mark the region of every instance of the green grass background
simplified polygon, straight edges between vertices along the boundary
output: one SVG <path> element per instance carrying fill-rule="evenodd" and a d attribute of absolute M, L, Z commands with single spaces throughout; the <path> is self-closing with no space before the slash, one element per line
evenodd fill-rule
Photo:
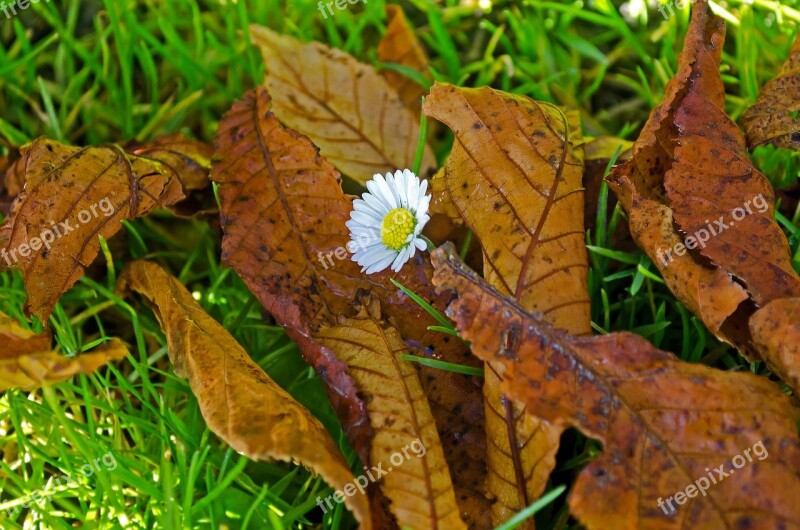
<path fill-rule="evenodd" d="M 164 336 L 150 311 L 114 296 L 113 284 L 125 261 L 142 257 L 163 263 L 186 284 L 207 311 L 233 333 L 258 363 L 277 381 L 323 421 L 357 470 L 357 463 L 317 379 L 280 328 L 273 325 L 236 275 L 219 264 L 219 224 L 212 219 L 183 220 L 161 213 L 126 224 L 124 235 L 106 243 L 91 272 L 62 298 L 49 322 L 63 354 L 72 356 L 108 336 L 122 336 L 133 345 L 131 359 L 96 373 L 36 392 L 8 391 L 0 399 L 0 528 L 82 528 L 353 529 L 353 519 L 341 506 L 323 517 L 314 504 L 332 490 L 304 469 L 282 464 L 253 463 L 229 449 L 208 431 L 186 382 L 171 374 Z M 211 142 L 221 116 L 237 98 L 264 78 L 261 56 L 249 43 L 247 25 L 257 22 L 304 39 L 318 39 L 373 64 L 384 22 L 383 0 L 355 4 L 325 20 L 312 0 L 230 0 L 43 0 L 9 19 L 0 12 L 0 155 L 42 135 L 75 145 L 150 139 L 176 131 Z M 496 1 L 488 10 L 469 0 L 402 1 L 430 54 L 437 79 L 467 86 L 487 85 L 581 110 L 585 135 L 634 138 L 674 71 L 688 20 L 688 10 L 666 19 L 647 1 Z M 749 364 L 715 338 L 669 293 L 649 259 L 640 252 L 612 249 L 611 232 L 624 219 L 618 209 L 607 209 L 603 189 L 595 232 L 590 234 L 592 319 L 597 333 L 630 329 L 686 360 L 730 370 L 749 370 L 771 376 L 759 363 Z M 729 23 L 722 72 L 727 91 L 727 111 L 736 120 L 754 100 L 761 85 L 776 73 L 787 54 L 800 18 L 795 2 L 731 0 L 714 6 Z M 571 431 L 565 435 L 552 485 L 569 484 L 582 466 L 600 451 L 597 444 Z M 753 159 L 777 187 L 796 186 L 800 164 L 797 154 L 760 147 Z M 21 309 L 26 296 L 18 274 L 0 274 L 0 310 L 26 321 Z M 65 486 L 53 480 L 111 451 L 118 466 Z M 538 529 L 575 528 L 561 499 L 537 514 Z M 800 211 L 785 210 L 777 218 L 790 240 L 795 267 L 800 269 Z M 440 160 L 446 156 L 451 141 L 446 136 L 435 141 Z"/>

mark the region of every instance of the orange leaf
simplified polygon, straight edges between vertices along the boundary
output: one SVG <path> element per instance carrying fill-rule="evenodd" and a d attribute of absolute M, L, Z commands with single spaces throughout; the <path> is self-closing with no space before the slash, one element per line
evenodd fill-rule
<path fill-rule="evenodd" d="M 171 168 L 180 181 L 184 190 L 189 191 L 205 188 L 208 184 L 208 175 L 211 165 L 211 157 L 213 153 L 213 146 L 205 143 L 190 139 L 180 134 L 171 134 L 158 137 L 149 143 L 126 146 L 126 150 L 135 155 L 159 161 Z"/>
<path fill-rule="evenodd" d="M 412 168 L 419 136 L 418 116 L 406 108 L 385 79 L 370 66 L 359 62 L 350 55 L 315 42 L 305 44 L 291 37 L 280 35 L 264 27 L 252 26 L 250 30 L 255 44 L 261 48 L 267 70 L 266 85 L 274 101 L 274 111 L 283 123 L 310 138 L 321 150 L 321 154 L 345 174 L 363 184 L 377 173 L 393 172 L 398 169 Z M 434 166 L 435 161 L 430 150 L 426 149 L 420 172 L 425 177 Z"/>
<path fill-rule="evenodd" d="M 387 4 L 386 8 L 387 18 L 387 29 L 377 48 L 379 61 L 399 64 L 414 69 L 429 79 L 429 60 L 425 51 L 414 30 L 409 24 L 400 6 Z M 400 97 L 406 107 L 412 111 L 415 116 L 419 116 L 422 96 L 426 93 L 425 88 L 401 73 L 386 69 L 381 71 L 381 74 Z"/>
<path fill-rule="evenodd" d="M 170 359 L 178 376 L 187 378 L 209 428 L 236 450 L 255 460 L 297 461 L 320 475 L 333 487 L 340 490 L 355 480 L 338 448 L 322 424 L 267 375 L 249 356 L 228 331 L 205 312 L 181 283 L 155 263 L 137 260 L 125 268 L 118 282 L 118 290 L 125 292 L 132 291 L 141 294 L 152 308 L 167 338 Z M 345 502 L 365 529 L 371 528 L 369 505 L 365 494 L 345 495 Z"/>
<path fill-rule="evenodd" d="M 0 339 L 4 345 L 0 356 L 0 391 L 16 388 L 27 390 L 68 380 L 78 373 L 88 374 L 95 371 L 112 360 L 121 360 L 128 355 L 128 348 L 118 339 L 113 339 L 100 345 L 90 352 L 71 357 L 67 357 L 50 349 L 51 337 L 49 333 L 37 334 L 23 328 L 13 319 L 0 312 Z"/>
<path fill-rule="evenodd" d="M 791 48 L 789 57 L 776 77 L 764 85 L 760 92 L 754 105 L 748 109 L 742 117 L 743 123 L 747 134 L 748 146 L 753 147 L 768 143 L 781 147 L 796 149 L 800 146 L 800 120 L 795 116 L 800 108 L 800 36 L 798 36 Z"/>
<path fill-rule="evenodd" d="M 734 344 L 746 353 L 748 341 L 746 319 L 753 310 L 752 305 L 739 305 L 749 298 L 758 306 L 775 299 L 800 295 L 800 279 L 792 268 L 786 238 L 773 219 L 774 197 L 770 183 L 749 161 L 742 132 L 724 113 L 724 88 L 718 72 L 724 37 L 724 23 L 710 13 L 706 0 L 699 0 L 694 6 L 690 25 L 676 75 L 668 84 L 664 101 L 652 113 L 635 145 L 632 159 L 614 169 L 609 181 L 629 215 L 631 232 L 637 242 L 649 255 L 671 289 L 716 335 Z"/>
<path fill-rule="evenodd" d="M 157 207 L 176 202 L 184 197 L 178 180 L 170 168 L 154 160 L 128 155 L 118 146 L 92 147 L 83 148 L 66 146 L 47 139 L 39 139 L 21 148 L 24 161 L 25 187 L 13 204 L 11 213 L 0 229 L 0 238 L 5 244 L 0 253 L 0 266 L 18 268 L 22 273 L 28 295 L 26 308 L 46 322 L 59 297 L 81 277 L 99 251 L 98 235 L 108 239 L 120 230 L 122 221 L 145 215 Z"/>
<path fill-rule="evenodd" d="M 445 124 L 455 133 L 455 143 L 443 170 L 434 180 L 444 179 L 439 186 L 481 243 L 484 257 L 484 273 L 488 282 L 527 310 L 542 313 L 548 323 L 576 334 L 591 333 L 587 281 L 588 258 L 584 244 L 582 171 L 583 153 L 579 124 L 568 124 L 567 117 L 555 106 L 487 88 L 476 89 L 462 88 L 437 83 L 426 100 L 423 111 Z M 543 490 L 554 465 L 560 432 L 534 417 L 500 393 L 503 367 L 500 363 L 488 363 L 484 388 L 488 445 L 488 485 L 489 495 L 498 499 L 493 505 L 493 523 L 499 524 L 530 504 Z"/>
<path fill-rule="evenodd" d="M 629 333 L 614 333 L 598 337 L 575 337 L 554 328 L 497 292 L 460 263 L 450 244 L 433 252 L 434 283 L 442 289 L 454 289 L 459 297 L 447 310 L 463 337 L 472 341 L 473 353 L 486 361 L 500 361 L 507 367 L 503 389 L 560 429 L 571 426 L 603 443 L 603 453 L 580 473 L 569 496 L 570 512 L 590 530 L 761 528 L 793 528 L 800 525 L 800 444 L 796 426 L 800 416 L 796 401 L 781 393 L 769 380 L 751 374 L 719 371 L 700 365 L 681 362 L 668 352 L 658 350 L 642 338 Z M 726 475 L 717 475 L 717 465 Z"/>
<path fill-rule="evenodd" d="M 342 192 L 339 173 L 318 151 L 308 138 L 292 130 L 283 128 L 271 111 L 268 91 L 260 87 L 235 104 L 221 122 L 215 142 L 215 161 L 210 178 L 219 185 L 224 235 L 222 245 L 223 261 L 236 271 L 262 304 L 300 345 L 303 355 L 327 384 L 328 394 L 351 442 L 364 461 L 370 461 L 368 448 L 371 434 L 365 408 L 345 365 L 327 348 L 314 341 L 319 325 L 334 323 L 338 315 L 347 314 L 360 289 L 373 291 L 382 302 L 383 310 L 405 339 L 430 356 L 458 363 L 474 363 L 467 349 L 451 337 L 425 329 L 436 322 L 390 282 L 392 277 L 441 309 L 448 300 L 435 294 L 429 280 L 432 273 L 429 263 L 419 254 L 394 276 L 389 269 L 366 277 L 344 248 L 350 236 L 345 226 L 353 201 Z M 432 407 L 448 461 L 452 467 L 453 479 L 462 511 L 479 520 L 486 515 L 485 499 L 478 491 L 484 475 L 482 456 L 483 439 L 479 389 L 467 376 L 426 368 L 421 371 L 421 381 Z"/>
<path fill-rule="evenodd" d="M 750 329 L 756 346 L 772 370 L 781 376 L 796 392 L 800 391 L 800 298 L 787 298 L 773 301 L 757 311 L 750 319 Z"/>

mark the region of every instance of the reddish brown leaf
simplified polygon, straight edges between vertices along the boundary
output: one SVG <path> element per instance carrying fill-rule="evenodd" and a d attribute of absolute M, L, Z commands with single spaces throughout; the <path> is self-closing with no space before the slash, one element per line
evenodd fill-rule
<path fill-rule="evenodd" d="M 786 238 L 773 219 L 773 191 L 768 181 L 748 160 L 743 134 L 724 113 L 724 88 L 718 73 L 724 30 L 723 21 L 711 14 L 705 0 L 699 0 L 694 6 L 692 18 L 676 76 L 669 82 L 664 100 L 652 113 L 635 145 L 632 159 L 614 169 L 609 181 L 629 215 L 631 232 L 637 242 L 649 255 L 677 297 L 702 319 L 711 331 L 747 352 L 748 343 L 746 319 L 753 309 L 743 305 L 735 316 L 741 302 L 749 298 L 759 306 L 778 298 L 800 295 L 800 280 L 791 265 Z"/>
<path fill-rule="evenodd" d="M 430 283 L 431 269 L 419 255 L 394 276 L 389 270 L 365 277 L 344 249 L 349 237 L 345 224 L 352 206 L 350 198 L 342 193 L 339 172 L 319 154 L 308 138 L 292 130 L 283 128 L 271 111 L 268 92 L 262 87 L 235 104 L 220 124 L 215 144 L 215 161 L 210 178 L 218 184 L 223 216 L 223 261 L 238 273 L 262 304 L 299 344 L 305 357 L 327 384 L 329 395 L 354 446 L 364 461 L 369 461 L 368 448 L 371 434 L 364 406 L 344 363 L 313 338 L 321 324 L 333 324 L 339 314 L 347 314 L 360 289 L 371 290 L 382 302 L 384 312 L 404 337 L 428 355 L 459 363 L 471 363 L 468 351 L 452 337 L 425 330 L 434 321 L 389 281 L 392 277 L 441 308 L 447 299 L 436 296 Z M 452 467 L 457 494 L 465 518 L 486 516 L 475 489 L 484 477 L 481 457 L 482 419 L 478 387 L 466 376 L 435 370 L 422 370 L 421 380 L 436 420 L 448 461 Z"/>
<path fill-rule="evenodd" d="M 800 36 L 798 36 L 791 48 L 789 57 L 776 77 L 765 84 L 760 92 L 754 105 L 747 110 L 742 118 L 747 136 L 748 144 L 752 147 L 768 143 L 781 147 L 796 149 L 800 148 L 800 121 L 797 117 L 797 113 L 800 109 Z"/>
<path fill-rule="evenodd" d="M 566 116 L 555 106 L 487 88 L 473 89 L 436 84 L 425 102 L 424 113 L 446 124 L 455 133 L 455 143 L 444 168 L 434 179 L 461 217 L 482 243 L 484 261 L 483 269 L 488 282 L 527 310 L 542 313 L 547 322 L 576 334 L 591 333 L 586 271 L 588 267 L 583 228 L 582 145 L 579 123 L 569 124 Z M 490 496 L 497 499 L 493 506 L 493 523 L 499 524 L 530 504 L 543 490 L 554 464 L 561 432 L 542 422 L 501 394 L 502 363 L 488 363 L 484 386 L 489 470 L 487 485 Z"/>
<path fill-rule="evenodd" d="M 22 272 L 28 294 L 27 310 L 46 321 L 58 298 L 79 279 L 98 253 L 100 236 L 108 239 L 120 229 L 122 220 L 143 216 L 157 207 L 178 202 L 183 196 L 179 181 L 172 170 L 159 162 L 127 154 L 118 146 L 80 148 L 65 146 L 48 139 L 39 139 L 21 149 L 24 161 L 25 187 L 15 201 L 10 215 L 0 229 L 0 242 L 5 243 L 0 255 L 0 266 L 17 268 Z"/>
<path fill-rule="evenodd" d="M 434 283 L 442 289 L 454 289 L 459 296 L 447 310 L 462 335 L 472 342 L 473 353 L 484 360 L 502 362 L 507 368 L 503 389 L 560 429 L 571 426 L 603 443 L 603 453 L 581 472 L 568 497 L 571 511 L 588 529 L 615 530 L 642 529 L 799 528 L 800 520 L 800 443 L 796 427 L 800 414 L 796 401 L 781 393 L 770 381 L 752 374 L 718 371 L 701 365 L 684 363 L 632 333 L 615 333 L 598 337 L 574 337 L 549 325 L 501 295 L 461 264 L 448 244 L 433 253 Z M 704 495 L 700 495 L 696 481 L 722 465 L 728 476 L 713 484 L 707 479 Z M 682 492 L 682 502 L 676 502 L 676 492 Z M 686 488 L 694 484 L 693 496 Z"/>
<path fill-rule="evenodd" d="M 356 481 L 344 458 L 323 425 L 266 374 L 226 329 L 205 312 L 180 282 L 155 263 L 137 260 L 126 267 L 119 279 L 118 288 L 122 293 L 133 292 L 141 294 L 152 308 L 166 336 L 171 360 L 176 374 L 188 380 L 208 427 L 236 450 L 255 460 L 276 460 L 299 462 L 321 476 L 338 491 Z M 345 502 L 361 523 L 362 530 L 371 528 L 369 502 L 364 494 L 345 495 Z"/>
<path fill-rule="evenodd" d="M 0 338 L 4 347 L 0 352 L 0 391 L 16 388 L 30 390 L 45 385 L 55 384 L 69 379 L 79 373 L 90 374 L 109 362 L 124 359 L 128 354 L 128 348 L 118 339 L 113 339 L 98 346 L 89 353 L 85 353 L 72 357 L 67 357 L 51 349 L 51 336 L 49 332 L 37 334 L 23 328 L 13 319 L 0 312 Z"/>
<path fill-rule="evenodd" d="M 755 344 L 772 370 L 781 376 L 796 392 L 800 392 L 800 298 L 790 298 L 772 301 L 756 312 L 750 320 L 750 327 Z"/>
<path fill-rule="evenodd" d="M 338 359 L 346 363 L 361 395 L 368 397 L 367 410 L 371 426 L 375 432 L 370 449 L 371 466 L 383 465 L 387 472 L 381 483 L 381 488 L 391 502 L 391 511 L 396 517 L 400 528 L 454 530 L 467 528 L 460 517 L 448 468 L 434 420 L 414 366 L 398 356 L 410 353 L 397 330 L 380 321 L 380 305 L 377 299 L 366 296 L 357 315 L 352 318 L 340 317 L 336 326 L 324 326 L 314 335 L 317 341 L 335 353 Z"/>
<path fill-rule="evenodd" d="M 254 42 L 262 50 L 267 70 L 266 85 L 274 101 L 274 110 L 282 123 L 307 136 L 320 147 L 322 155 L 332 162 L 340 171 L 363 184 L 377 173 L 384 173 L 412 167 L 417 147 L 419 132 L 418 115 L 407 109 L 385 79 L 370 66 L 359 62 L 350 55 L 315 42 L 305 44 L 291 37 L 280 35 L 264 27 L 252 26 L 250 31 Z M 420 173 L 426 176 L 433 168 L 436 162 L 430 150 L 426 149 Z"/>
<path fill-rule="evenodd" d="M 377 48 L 379 61 L 399 64 L 414 69 L 429 79 L 429 60 L 425 51 L 414 30 L 409 24 L 400 6 L 387 4 L 386 8 L 387 18 L 387 29 Z M 427 90 L 406 76 L 394 71 L 386 69 L 380 73 L 395 90 L 407 108 L 411 110 L 417 117 L 420 113 L 421 99 Z"/>

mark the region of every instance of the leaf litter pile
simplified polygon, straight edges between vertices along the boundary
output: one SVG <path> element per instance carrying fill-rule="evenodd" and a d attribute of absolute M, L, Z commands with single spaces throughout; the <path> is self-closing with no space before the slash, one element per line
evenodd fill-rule
<path fill-rule="evenodd" d="M 219 215 L 222 262 L 238 274 L 269 315 L 294 340 L 325 385 L 329 399 L 362 466 L 350 466 L 323 424 L 268 376 L 228 331 L 201 308 L 185 285 L 154 261 L 130 261 L 116 282 L 117 295 L 151 308 L 163 329 L 174 373 L 186 378 L 209 428 L 231 447 L 252 459 L 296 461 L 322 477 L 365 529 L 486 529 L 509 521 L 532 530 L 534 519 L 517 516 L 551 488 L 557 453 L 567 428 L 601 443 L 597 456 L 567 485 L 569 514 L 588 529 L 800 529 L 800 405 L 794 396 L 800 387 L 800 278 L 792 266 L 788 242 L 775 220 L 775 194 L 767 178 L 750 163 L 748 148 L 767 143 L 794 150 L 800 145 L 797 44 L 783 69 L 743 117 L 744 131 L 725 114 L 720 65 L 726 25 L 700 0 L 695 2 L 678 69 L 635 143 L 583 137 L 577 112 L 487 87 L 472 88 L 436 83 L 428 91 L 395 71 L 376 69 L 341 51 L 252 26 L 250 36 L 263 53 L 267 74 L 264 84 L 243 95 L 221 119 L 213 146 L 173 134 L 148 143 L 73 147 L 43 137 L 24 146 L 5 172 L 5 189 L 14 200 L 0 232 L 3 266 L 21 272 L 27 292 L 26 311 L 46 323 L 60 296 L 76 283 L 128 221 L 168 208 L 176 215 Z M 713 334 L 751 361 L 765 361 L 775 378 L 688 363 L 629 332 L 593 335 L 588 279 L 589 259 L 583 215 L 592 164 L 610 167 L 605 179 L 625 212 L 633 241 L 650 257 L 669 289 Z M 411 168 L 430 193 L 429 246 L 371 274 L 352 260 L 354 200 L 343 188 L 372 192 L 362 207 L 375 213 L 384 186 L 418 181 L 374 177 Z M 49 330 L 37 335 L 0 313 L 2 389 L 45 386 L 126 358 L 128 347 L 117 338 L 69 359 L 52 348 Z M 380 59 L 429 75 L 426 54 L 399 7 L 388 7 L 389 27 L 378 49 Z M 450 154 L 438 165 L 424 132 L 438 123 L 437 135 L 453 135 Z M 467 235 L 479 252 L 458 252 L 452 241 Z M 219 209 L 191 200 L 214 189 Z M 388 246 L 393 237 L 382 224 L 371 231 Z M 429 203 L 405 190 L 397 199 Z"/>

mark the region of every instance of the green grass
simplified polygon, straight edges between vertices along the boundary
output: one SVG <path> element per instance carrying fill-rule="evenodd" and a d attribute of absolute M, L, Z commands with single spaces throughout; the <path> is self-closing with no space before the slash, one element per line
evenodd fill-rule
<path fill-rule="evenodd" d="M 302 528 L 353 529 L 353 519 L 341 506 L 323 517 L 315 505 L 316 495 L 327 496 L 332 490 L 302 469 L 283 464 L 252 463 L 224 446 L 206 427 L 186 382 L 171 374 L 164 337 L 150 310 L 114 295 L 113 284 L 126 260 L 144 258 L 160 261 L 186 284 L 207 311 L 228 329 L 267 372 L 325 423 L 355 468 L 358 464 L 326 399 L 322 385 L 280 328 L 273 325 L 235 274 L 219 265 L 218 223 L 209 217 L 188 221 L 161 214 L 127 223 L 124 234 L 109 241 L 88 275 L 63 297 L 49 321 L 61 350 L 70 356 L 109 336 L 121 336 L 134 346 L 128 361 L 40 392 L 7 391 L 0 399 L 0 527 L 5 528 Z M 211 142 L 221 116 L 242 93 L 262 81 L 261 55 L 248 44 L 247 25 L 258 22 L 302 38 L 321 40 L 373 63 L 383 26 L 383 1 L 351 6 L 325 21 L 311 0 L 169 1 L 40 1 L 9 21 L 0 13 L 0 155 L 40 135 L 79 145 L 147 139 L 175 131 Z M 609 0 L 559 2 L 531 0 L 495 2 L 491 10 L 478 17 L 469 2 L 413 0 L 403 3 L 431 55 L 435 79 L 470 86 L 486 85 L 581 110 L 585 135 L 613 135 L 633 140 L 674 72 L 689 13 L 680 13 L 666 21 L 643 0 L 629 0 L 626 13 Z M 667 290 L 650 261 L 641 251 L 616 249 L 611 233 L 625 220 L 619 208 L 608 209 L 603 188 L 595 232 L 588 234 L 593 325 L 598 333 L 630 329 L 688 361 L 767 374 L 759 363 L 748 364 L 734 350 L 718 342 Z M 795 3 L 731 0 L 724 15 L 730 22 L 723 61 L 728 113 L 737 119 L 784 60 L 800 19 Z M 564 437 L 552 485 L 566 484 L 600 450 L 596 443 L 570 431 Z M 800 161 L 795 153 L 760 147 L 753 158 L 777 187 L 796 185 Z M 24 289 L 17 273 L 0 275 L 0 310 L 23 320 Z M 118 466 L 63 487 L 53 480 L 111 451 Z M 572 528 L 562 497 L 537 512 L 538 529 Z M 800 269 L 800 211 L 783 210 L 778 219 L 790 240 L 795 266 Z M 45 498 L 9 517 L 5 514 L 44 490 Z M 434 143 L 440 161 L 447 155 L 452 138 L 442 137 Z"/>

